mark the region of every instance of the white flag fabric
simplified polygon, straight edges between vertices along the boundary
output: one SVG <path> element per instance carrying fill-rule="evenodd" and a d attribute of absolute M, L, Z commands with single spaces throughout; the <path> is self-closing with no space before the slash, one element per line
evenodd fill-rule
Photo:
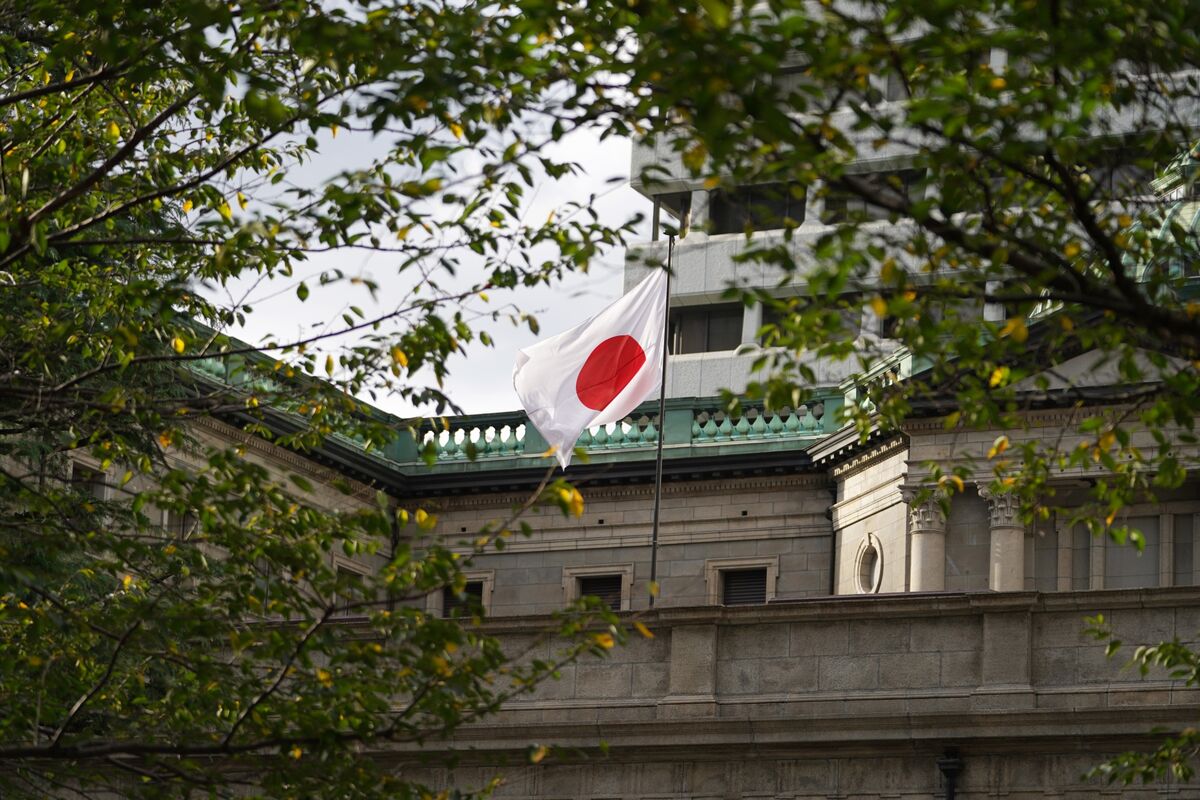
<path fill-rule="evenodd" d="M 518 351 L 512 382 L 531 423 L 555 449 L 563 469 L 569 465 L 576 441 L 584 429 L 622 420 L 661 386 L 667 303 L 667 270 L 657 269 L 638 286 L 590 319 L 569 330 Z"/>

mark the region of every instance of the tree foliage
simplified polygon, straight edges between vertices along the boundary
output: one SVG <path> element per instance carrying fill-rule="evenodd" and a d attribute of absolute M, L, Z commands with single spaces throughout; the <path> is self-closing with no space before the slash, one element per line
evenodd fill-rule
<path fill-rule="evenodd" d="M 1061 512 L 1121 538 L 1120 513 L 1130 502 L 1181 486 L 1190 465 L 1199 381 L 1200 316 L 1191 294 L 1195 239 L 1184 221 L 1118 183 L 1104 165 L 1164 166 L 1195 139 L 1198 47 L 1194 3 L 892 0 L 854 3 L 444 2 L 32 2 L 0 5 L 0 247 L 0 421 L 5 468 L 0 485 L 0 672 L 2 789 L 34 796 L 116 782 L 124 793 L 198 790 L 296 796 L 340 786 L 346 796 L 403 795 L 412 788 L 355 749 L 442 734 L 549 672 L 549 663 L 512 676 L 496 643 L 413 610 L 404 600 L 461 580 L 460 564 L 372 497 L 339 514 L 314 508 L 303 481 L 286 486 L 254 462 L 197 434 L 207 417 L 232 418 L 289 448 L 315 447 L 333 433 L 379 448 L 393 433 L 357 399 L 391 392 L 414 402 L 448 403 L 439 388 L 447 357 L 476 335 L 461 304 L 579 269 L 630 230 L 603 225 L 584 207 L 533 225 L 522 216 L 529 185 L 572 170 L 546 150 L 573 130 L 644 137 L 679 160 L 637 178 L 701 180 L 708 190 L 784 181 L 829 215 L 827 227 L 750 238 L 738 259 L 775 270 L 780 286 L 732 292 L 780 312 L 764 332 L 775 377 L 751 387 L 777 405 L 796 404 L 819 358 L 852 358 L 867 376 L 851 412 L 858 425 L 896 427 L 913 414 L 945 414 L 949 428 L 1022 429 L 1025 410 L 1042 405 L 1078 407 L 1076 429 L 1060 442 L 997 438 L 980 474 L 972 457 L 928 467 L 938 491 L 953 495 L 970 479 L 1020 494 L 1029 518 Z M 241 345 L 225 333 L 254 311 L 244 300 L 218 304 L 204 288 L 295 276 L 299 265 L 327 251 L 380 253 L 411 279 L 412 292 L 378 317 L 352 306 L 311 337 Z M 382 151 L 312 187 L 298 168 L 339 134 L 372 137 Z M 1120 396 L 1054 382 L 1055 365 L 1089 350 L 1106 354 Z M 67 456 L 83 451 L 118 478 L 110 500 L 87 498 L 87 479 L 72 485 Z M 386 553 L 386 567 L 363 581 L 331 570 L 327 550 Z M 302 301 L 320 303 L 331 287 L 376 288 L 332 269 L 293 288 Z M 1068 471 L 1094 480 L 1088 504 L 1058 502 L 1052 477 Z M 865 311 L 889 321 L 886 337 L 862 335 L 845 321 Z M 370 612 L 359 630 L 327 623 L 350 605 Z M 153 515 L 196 523 L 164 538 Z M 869 162 L 914 171 L 873 178 L 860 171 Z M 580 647 L 603 649 L 612 639 L 583 637 Z M 484 530 L 481 548 L 510 528 Z"/>
<path fill-rule="evenodd" d="M 913 471 L 946 504 L 971 483 L 1019 495 L 1027 524 L 1056 519 L 1141 548 L 1142 532 L 1122 523 L 1131 504 L 1171 497 L 1196 463 L 1195 417 L 1200 408 L 1200 313 L 1195 215 L 1200 47 L 1192 2 L 939 2 L 935 0 L 738 4 L 712 0 L 690 10 L 640 4 L 648 33 L 633 78 L 645 108 L 658 114 L 658 146 L 679 154 L 673 169 L 645 171 L 645 181 L 691 178 L 715 192 L 749 184 L 784 183 L 824 225 L 802 227 L 799 213 L 779 233 L 749 236 L 737 257 L 752 273 L 778 276 L 777 286 L 734 288 L 728 296 L 763 303 L 774 318 L 761 333 L 769 347 L 757 362 L 773 374 L 749 388 L 777 406 L 798 404 L 819 379 L 813 365 L 824 359 L 850 359 L 860 377 L 848 409 L 859 430 L 903 430 L 907 419 L 941 417 L 949 434 L 981 429 L 1001 433 L 990 446 L 955 437 L 946 458 Z M 1104 774 L 1115 781 L 1160 776 L 1191 755 L 1194 731 L 1149 757 L 1131 755 L 1110 765 Z M 1070 408 L 1071 421 L 1058 437 L 1036 434 L 1028 411 Z M 1182 650 L 1165 645 L 1138 652 L 1138 663 L 1180 668 Z M 1063 364 L 1085 353 L 1086 374 L 1066 374 Z M 881 321 L 878 330 L 862 332 L 856 324 L 862 315 Z"/>
<path fill-rule="evenodd" d="M 444 587 L 462 592 L 465 558 L 428 537 L 433 517 L 345 479 L 323 501 L 308 476 L 267 468 L 251 443 L 212 428 L 229 422 L 283 447 L 306 452 L 337 436 L 370 455 L 396 437 L 396 425 L 357 398 L 389 395 L 440 408 L 451 402 L 440 390 L 447 357 L 486 331 L 472 327 L 487 294 L 547 282 L 622 239 L 629 229 L 603 225 L 582 205 L 534 225 L 524 220 L 528 187 L 575 170 L 545 151 L 583 120 L 576 99 L 591 90 L 593 60 L 566 24 L 553 39 L 511 5 L 480 7 L 460 3 L 182 2 L 56 2 L 0 3 L 0 395 L 0 793 L 9 798 L 113 792 L 120 796 L 416 797 L 423 790 L 373 756 L 390 747 L 444 736 L 554 673 L 560 660 L 514 659 L 471 623 L 426 615 L 424 597 Z M 328 313 L 311 336 L 245 344 L 226 335 L 254 312 L 241 287 L 268 280 L 290 285 L 300 301 L 336 308 L 355 292 L 372 301 L 378 287 L 332 268 L 301 280 L 309 260 L 330 252 L 370 253 L 389 260 L 409 294 Z M 564 615 L 554 633 L 566 638 L 561 660 L 613 646 L 610 613 L 586 602 Z M 318 184 L 303 170 L 338 134 L 359 137 L 362 152 Z M 519 510 L 472 535 L 475 552 L 498 546 L 520 526 Z M 577 493 L 552 483 L 532 499 L 574 508 Z M 333 568 L 332 550 L 377 566 L 364 576 Z"/>

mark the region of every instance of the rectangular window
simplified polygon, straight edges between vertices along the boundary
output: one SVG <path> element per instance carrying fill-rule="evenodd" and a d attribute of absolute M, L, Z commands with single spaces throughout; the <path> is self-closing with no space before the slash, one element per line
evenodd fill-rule
<path fill-rule="evenodd" d="M 468 618 L 475 615 L 483 616 L 485 612 L 483 597 L 483 581 L 467 581 L 462 592 L 457 594 L 451 587 L 444 587 L 442 594 L 442 616 L 448 618 Z"/>
<path fill-rule="evenodd" d="M 852 192 L 835 189 L 831 187 L 825 197 L 822 221 L 828 224 L 834 224 L 855 220 L 868 220 L 887 219 L 892 212 Z M 923 190 L 921 184 L 925 176 L 925 169 L 905 169 L 897 171 L 869 173 L 853 176 L 865 181 L 881 196 L 890 196 L 898 193 L 912 202 L 920 199 Z"/>
<path fill-rule="evenodd" d="M 670 353 L 677 354 L 724 351 L 736 349 L 741 343 L 743 314 L 744 310 L 742 304 L 733 303 L 707 306 L 686 307 L 672 310 L 670 314 Z"/>
<path fill-rule="evenodd" d="M 767 568 L 721 571 L 722 589 L 722 604 L 727 605 L 757 605 L 766 603 L 767 587 Z"/>
<path fill-rule="evenodd" d="M 716 190 L 710 193 L 709 208 L 710 232 L 714 234 L 737 233 L 778 229 L 798 226 L 804 221 L 806 200 L 805 187 L 799 184 L 779 183 L 768 183 L 740 187 L 730 190 Z"/>
<path fill-rule="evenodd" d="M 578 590 L 579 596 L 594 596 L 598 598 L 614 611 L 620 611 L 622 607 L 623 576 L 619 574 L 603 575 L 583 576 L 578 579 L 579 583 Z"/>
<path fill-rule="evenodd" d="M 1104 585 L 1105 589 L 1155 587 L 1159 586 L 1159 533 L 1157 516 L 1128 517 L 1123 523 L 1130 531 L 1137 530 L 1142 534 L 1146 545 L 1140 553 L 1132 543 L 1120 545 L 1110 540 L 1105 543 L 1105 562 Z"/>
<path fill-rule="evenodd" d="M 1090 552 L 1091 542 L 1091 536 L 1085 525 L 1077 524 L 1071 529 L 1072 545 L 1072 574 L 1071 589 L 1076 590 L 1086 590 L 1090 588 L 1091 562 Z"/>
<path fill-rule="evenodd" d="M 1193 563 L 1194 553 L 1194 514 L 1176 514 L 1173 521 L 1173 555 L 1174 577 L 1173 586 L 1189 586 L 1194 585 L 1194 567 Z"/>
<path fill-rule="evenodd" d="M 73 463 L 71 473 L 71 483 L 74 490 L 96 500 L 106 500 L 106 478 L 105 473 L 78 463 Z"/>
<path fill-rule="evenodd" d="M 187 539 L 195 532 L 197 525 L 197 518 L 190 512 L 180 513 L 170 509 L 166 515 L 164 530 L 168 536 L 180 539 Z"/>
<path fill-rule="evenodd" d="M 336 568 L 337 581 L 339 588 L 339 592 L 335 599 L 336 616 L 347 617 L 365 616 L 370 610 L 364 606 L 352 608 L 348 606 L 360 603 L 365 599 L 362 590 L 363 573 L 340 564 Z"/>

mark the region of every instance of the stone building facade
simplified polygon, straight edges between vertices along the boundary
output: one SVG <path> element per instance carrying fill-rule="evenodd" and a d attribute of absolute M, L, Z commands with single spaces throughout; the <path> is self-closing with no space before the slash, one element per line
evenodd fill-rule
<path fill-rule="evenodd" d="M 650 196 L 664 208 L 692 208 L 699 230 L 678 252 L 672 298 L 676 310 L 666 412 L 647 404 L 621 423 L 585 432 L 578 443 L 589 455 L 567 472 L 586 500 L 582 518 L 537 508 L 524 516 L 529 535 L 512 537 L 503 551 L 474 556 L 467 566 L 468 590 L 485 608 L 484 628 L 522 658 L 549 657 L 556 645 L 545 637 L 551 614 L 582 594 L 600 594 L 628 619 L 647 625 L 654 638 L 633 637 L 604 660 L 581 660 L 488 720 L 462 729 L 454 741 L 386 754 L 400 769 L 446 786 L 478 787 L 503 774 L 497 796 L 543 800 L 637 800 L 967 798 L 1200 797 L 1192 783 L 1109 788 L 1084 774 L 1110 754 L 1151 745 L 1167 732 L 1193 725 L 1200 711 L 1200 693 L 1163 673 L 1129 671 L 1085 630 L 1085 617 L 1102 613 L 1127 647 L 1173 639 L 1200 645 L 1200 496 L 1195 482 L 1125 514 L 1146 538 L 1144 552 L 1121 548 L 1056 518 L 1026 528 L 1010 498 L 970 485 L 944 508 L 921 495 L 930 464 L 984 464 L 997 431 L 946 430 L 941 413 L 915 414 L 903 430 L 868 435 L 840 427 L 838 411 L 863 379 L 841 363 L 816 364 L 812 400 L 797 408 L 768 409 L 748 403 L 738 419 L 721 413 L 717 390 L 745 386 L 752 358 L 736 350 L 753 343 L 762 315 L 754 308 L 735 320 L 718 299 L 733 270 L 743 235 L 706 233 L 698 226 L 711 203 L 704 190 L 680 182 Z M 336 440 L 311 458 L 300 457 L 217 422 L 206 435 L 244 441 L 251 457 L 279 472 L 301 472 L 316 485 L 309 501 L 332 508 L 370 501 L 374 489 L 386 490 L 397 506 L 436 513 L 434 535 L 467 551 L 480 528 L 509 516 L 554 468 L 545 443 L 519 412 L 452 419 L 417 442 L 405 433 L 378 453 Z M 1055 438 L 1071 427 L 1069 411 L 1048 406 L 1028 413 L 1012 442 Z M 1086 352 L 1056 370 L 1055 378 L 1100 386 L 1111 379 Z M 651 544 L 654 456 L 660 437 L 664 453 L 662 520 L 656 551 Z M 1096 474 L 1080 470 L 1053 475 L 1059 502 L 1068 505 Z M 450 614 L 455 597 L 436 592 L 424 600 L 431 614 Z M 533 766 L 524 762 L 530 742 L 556 746 L 551 757 Z M 371 562 L 331 554 L 335 567 L 371 571 Z M 335 477 L 354 480 L 351 497 L 327 489 Z M 432 441 L 437 458 L 430 467 L 418 455 L 422 443 Z M 891 366 L 903 375 L 911 366 L 897 347 Z M 881 342 L 875 321 L 863 317 L 863 334 Z M 634 258 L 626 274 L 631 286 L 645 268 Z M 764 287 L 779 278 L 762 270 L 749 278 Z M 1178 452 L 1192 466 L 1200 455 L 1188 445 Z M 659 589 L 651 604 L 652 571 Z"/>
<path fill-rule="evenodd" d="M 566 474 L 582 489 L 586 510 L 577 521 L 545 509 L 527 517 L 530 531 L 503 551 L 474 557 L 467 578 L 486 611 L 484 626 L 526 657 L 550 656 L 555 645 L 539 638 L 549 614 L 583 593 L 596 593 L 651 629 L 654 639 L 634 638 L 604 661 L 582 661 L 490 720 L 463 731 L 454 742 L 400 760 L 443 786 L 483 785 L 497 771 L 506 776 L 497 796 L 589 800 L 980 798 L 1200 797 L 1200 787 L 1172 782 L 1114 788 L 1085 775 L 1109 755 L 1150 746 L 1167 732 L 1196 724 L 1200 693 L 1161 671 L 1142 676 L 1087 632 L 1086 618 L 1101 613 L 1125 647 L 1174 639 L 1200 641 L 1200 493 L 1195 479 L 1149 503 L 1125 508 L 1123 522 L 1143 532 L 1145 549 L 1122 548 L 1056 516 L 1026 527 L 1012 498 L 969 485 L 945 506 L 925 497 L 930 465 L 987 467 L 989 449 L 1000 432 L 1020 443 L 1061 439 L 1069 449 L 1074 409 L 1042 405 L 1012 431 L 946 430 L 943 412 L 914 413 L 903 430 L 866 436 L 837 426 L 838 410 L 866 379 L 839 362 L 814 364 L 814 400 L 796 409 L 747 408 L 740 419 L 719 412 L 717 390 L 747 383 L 761 311 L 732 314 L 719 297 L 728 282 L 774 287 L 780 276 L 734 266 L 745 235 L 714 230 L 714 193 L 679 177 L 643 190 L 661 213 L 690 216 L 696 233 L 676 247 L 668 410 L 661 421 L 649 404 L 622 423 L 586 432 L 579 443 L 590 455 Z M 451 419 L 448 431 L 427 432 L 439 455 L 432 469 L 417 468 L 415 442 L 393 447 L 398 501 L 438 510 L 437 534 L 453 542 L 506 515 L 546 474 L 545 444 L 519 413 Z M 1115 384 L 1109 365 L 1085 352 L 1058 366 L 1049 380 L 1092 391 Z M 658 436 L 663 436 L 665 475 L 656 569 L 659 592 L 651 604 L 653 459 Z M 1080 503 L 1098 472 L 1080 467 L 1052 475 L 1057 505 Z M 653 241 L 631 255 L 625 285 L 634 285 L 665 243 Z M 530 742 L 557 745 L 554 756 L 535 766 L 522 763 Z M 888 348 L 887 340 L 867 311 L 859 329 L 874 347 Z M 897 344 L 887 366 L 903 378 L 915 368 Z M 820 233 L 820 217 L 811 210 L 792 247 Z M 452 750 L 459 759 L 453 769 L 427 766 Z M 1176 445 L 1189 467 L 1200 459 L 1194 445 Z M 636 166 L 666 155 L 635 147 Z M 1156 446 L 1148 434 L 1134 430 L 1135 443 L 1148 452 Z M 429 611 L 443 613 L 445 598 L 430 597 Z"/>

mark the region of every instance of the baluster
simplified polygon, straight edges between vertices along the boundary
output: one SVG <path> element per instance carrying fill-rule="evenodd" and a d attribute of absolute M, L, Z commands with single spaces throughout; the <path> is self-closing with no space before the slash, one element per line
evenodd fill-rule
<path fill-rule="evenodd" d="M 750 432 L 750 424 L 745 414 L 743 414 L 738 420 L 734 427 L 734 438 L 746 438 Z"/>
<path fill-rule="evenodd" d="M 642 417 L 645 422 L 640 438 L 643 443 L 649 445 L 657 444 L 658 432 L 652 420 L 647 417 Z"/>
<path fill-rule="evenodd" d="M 577 448 L 590 449 L 593 442 L 593 437 L 591 431 L 585 428 L 581 433 L 576 443 Z"/>
<path fill-rule="evenodd" d="M 750 426 L 750 437 L 755 439 L 762 438 L 766 435 L 767 431 L 766 424 L 763 414 L 759 409 L 750 409 L 748 415 L 751 421 Z"/>
<path fill-rule="evenodd" d="M 455 440 L 455 434 L 458 432 L 454 429 L 448 429 L 446 432 L 446 439 L 442 448 L 442 452 L 445 458 L 449 460 L 456 458 L 457 444 Z"/>
<path fill-rule="evenodd" d="M 602 449 L 606 447 L 609 441 L 609 434 L 607 430 L 607 426 L 602 425 L 598 427 L 592 435 L 593 446 L 598 449 Z"/>
<path fill-rule="evenodd" d="M 717 440 L 729 440 L 732 436 L 733 426 L 727 415 L 723 412 L 718 412 L 716 416 L 719 417 Z"/>

